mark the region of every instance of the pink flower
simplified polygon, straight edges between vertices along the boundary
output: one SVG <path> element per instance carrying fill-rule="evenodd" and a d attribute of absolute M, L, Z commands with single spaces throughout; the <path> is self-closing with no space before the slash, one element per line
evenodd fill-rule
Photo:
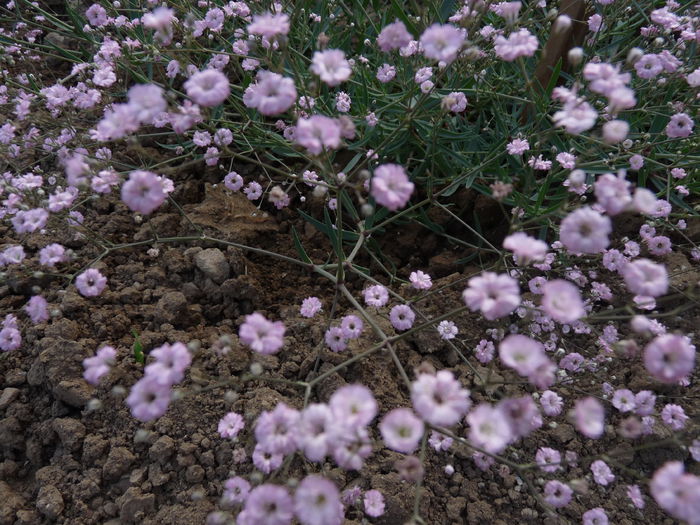
<path fill-rule="evenodd" d="M 621 271 L 629 291 L 635 294 L 654 297 L 664 295 L 668 289 L 668 277 L 666 269 L 664 265 L 654 263 L 647 259 L 641 258 L 625 264 Z"/>
<path fill-rule="evenodd" d="M 378 68 L 376 76 L 379 81 L 383 83 L 387 83 L 391 81 L 396 75 L 396 67 L 386 63 Z"/>
<path fill-rule="evenodd" d="M 92 297 L 99 296 L 106 286 L 107 278 L 102 275 L 98 269 L 88 269 L 76 277 L 75 285 L 81 295 L 88 297 Z"/>
<path fill-rule="evenodd" d="M 407 408 L 398 408 L 392 410 L 382 418 L 379 427 L 382 437 L 389 448 L 396 451 L 408 454 L 412 453 L 416 449 L 424 431 L 424 425 L 423 421 L 416 417 L 411 409 Z"/>
<path fill-rule="evenodd" d="M 332 438 L 336 423 L 334 416 L 329 406 L 325 404 L 313 403 L 306 407 L 301 413 L 300 419 L 296 428 L 298 433 L 298 444 L 300 449 L 310 461 L 318 462 L 322 461 L 328 454 L 332 446 Z"/>
<path fill-rule="evenodd" d="M 232 191 L 239 191 L 243 187 L 244 181 L 240 174 L 234 171 L 227 174 L 224 179 L 224 186 L 228 189 Z"/>
<path fill-rule="evenodd" d="M 409 200 L 414 189 L 414 184 L 409 180 L 403 167 L 397 164 L 383 164 L 376 167 L 371 183 L 371 194 L 378 204 L 382 205 L 392 211 L 395 211 L 405 206 Z"/>
<path fill-rule="evenodd" d="M 192 358 L 191 354 L 185 345 L 180 342 L 170 344 L 166 343 L 156 348 L 150 352 L 150 356 L 155 357 L 156 361 L 145 366 L 145 374 L 155 381 L 169 386 L 179 382 L 184 378 L 184 371 L 191 364 Z"/>
<path fill-rule="evenodd" d="M 540 261 L 544 260 L 549 246 L 544 242 L 529 236 L 522 232 L 517 232 L 506 237 L 503 242 L 503 247 L 513 252 L 516 263 L 520 266 L 526 265 L 533 261 Z"/>
<path fill-rule="evenodd" d="M 43 247 L 39 252 L 39 263 L 45 266 L 48 266 L 52 268 L 57 264 L 66 260 L 66 249 L 62 245 L 55 243 Z"/>
<path fill-rule="evenodd" d="M 554 449 L 547 447 L 540 447 L 537 451 L 535 457 L 535 461 L 543 472 L 556 472 L 562 468 L 560 464 L 561 460 L 561 453 Z"/>
<path fill-rule="evenodd" d="M 4 326 L 0 331 L 0 350 L 5 351 L 9 351 L 14 350 L 20 347 L 22 339 L 19 330 L 15 327 Z"/>
<path fill-rule="evenodd" d="M 556 159 L 559 164 L 565 169 L 574 169 L 576 161 L 576 156 L 570 153 L 566 152 L 562 152 L 556 155 Z"/>
<path fill-rule="evenodd" d="M 592 463 L 590 468 L 596 483 L 602 486 L 606 486 L 613 481 L 614 481 L 615 477 L 609 467 L 603 460 L 597 460 Z"/>
<path fill-rule="evenodd" d="M 364 493 L 363 502 L 364 509 L 366 514 L 371 517 L 378 517 L 384 514 L 385 506 L 384 497 L 380 491 L 372 489 Z"/>
<path fill-rule="evenodd" d="M 47 321 L 49 319 L 48 304 L 46 300 L 41 295 L 32 296 L 24 308 L 32 321 L 35 324 Z"/>
<path fill-rule="evenodd" d="M 513 438 L 511 428 L 503 414 L 498 408 L 488 404 L 484 403 L 479 405 L 465 417 L 470 428 L 468 439 L 474 445 L 483 449 L 492 454 L 496 454 L 502 452 Z"/>
<path fill-rule="evenodd" d="M 438 432 L 432 431 L 428 442 L 433 449 L 437 452 L 449 450 L 453 443 L 453 439 Z"/>
<path fill-rule="evenodd" d="M 340 500 L 340 493 L 333 482 L 319 475 L 308 475 L 299 484 L 294 495 L 294 511 L 301 525 L 340 525 L 344 522 L 344 508 Z M 266 521 L 258 523 L 267 523 L 273 525 L 277 522 Z"/>
<path fill-rule="evenodd" d="M 636 508 L 640 509 L 644 509 L 645 505 L 645 502 L 640 489 L 638 485 L 627 485 L 627 495 L 630 499 Z"/>
<path fill-rule="evenodd" d="M 657 54 L 645 54 L 633 65 L 639 77 L 645 79 L 652 79 L 664 70 Z"/>
<path fill-rule="evenodd" d="M 282 13 L 278 14 L 266 13 L 262 15 L 254 15 L 251 23 L 247 27 L 249 35 L 258 35 L 268 39 L 271 39 L 278 35 L 287 35 L 290 29 L 289 15 Z"/>
<path fill-rule="evenodd" d="M 562 220 L 560 228 L 560 241 L 566 247 L 568 251 L 574 254 L 590 254 L 601 253 L 609 244 L 608 236 L 612 231 L 612 225 L 609 218 L 586 206 L 573 211 Z"/>
<path fill-rule="evenodd" d="M 281 186 L 275 185 L 269 190 L 268 197 L 269 202 L 273 204 L 278 210 L 282 209 L 286 207 L 290 204 L 290 198 L 289 194 L 285 192 Z"/>
<path fill-rule="evenodd" d="M 167 110 L 167 103 L 163 96 L 163 89 L 153 84 L 139 84 L 131 87 L 127 93 L 128 103 L 136 117 L 141 123 L 151 124 L 157 115 Z"/>
<path fill-rule="evenodd" d="M 103 87 L 110 87 L 115 83 L 117 79 L 113 69 L 109 66 L 105 65 L 95 71 L 93 78 L 93 83 L 98 86 Z"/>
<path fill-rule="evenodd" d="M 320 300 L 316 297 L 312 296 L 307 298 L 303 300 L 300 310 L 301 315 L 308 318 L 313 318 L 322 308 L 322 304 Z"/>
<path fill-rule="evenodd" d="M 608 144 L 616 144 L 624 141 L 627 137 L 630 128 L 628 123 L 623 120 L 612 120 L 604 124 L 602 129 L 604 141 Z"/>
<path fill-rule="evenodd" d="M 420 43 L 423 49 L 423 54 L 428 58 L 446 63 L 450 63 L 455 60 L 465 41 L 465 32 L 450 24 L 433 24 L 424 31 L 420 38 Z"/>
<path fill-rule="evenodd" d="M 522 56 L 533 56 L 539 45 L 536 37 L 531 34 L 528 30 L 524 28 L 510 34 L 507 39 L 500 35 L 495 38 L 494 43 L 494 49 L 497 56 L 506 61 L 511 62 Z"/>
<path fill-rule="evenodd" d="M 390 312 L 390 320 L 394 328 L 401 331 L 410 329 L 413 325 L 415 318 L 415 314 L 411 308 L 407 305 L 395 305 Z"/>
<path fill-rule="evenodd" d="M 594 439 L 601 437 L 604 431 L 604 427 L 605 413 L 603 405 L 596 399 L 592 397 L 586 397 L 576 401 L 572 414 L 573 423 L 577 430 L 587 437 Z"/>
<path fill-rule="evenodd" d="M 251 181 L 246 186 L 243 191 L 243 192 L 249 200 L 255 200 L 261 197 L 263 192 L 262 186 L 256 181 Z"/>
<path fill-rule="evenodd" d="M 343 51 L 338 49 L 330 49 L 323 51 L 316 51 L 312 59 L 312 63 L 310 68 L 312 72 L 320 77 L 323 82 L 330 86 L 336 86 L 345 81 L 349 78 L 352 72 L 350 65 L 346 59 Z"/>
<path fill-rule="evenodd" d="M 619 389 L 615 391 L 612 400 L 612 405 L 616 408 L 621 412 L 627 412 L 635 410 L 635 396 L 630 390 L 626 389 Z"/>
<path fill-rule="evenodd" d="M 37 208 L 29 210 L 21 210 L 17 212 L 11 220 L 12 225 L 17 233 L 30 233 L 41 229 L 45 226 L 49 216 L 49 214 L 44 208 Z"/>
<path fill-rule="evenodd" d="M 455 379 L 452 373 L 446 370 L 442 370 L 434 374 L 422 374 L 411 384 L 411 398 L 414 408 L 420 417 L 427 422 L 434 425 L 448 427 L 458 423 L 470 408 L 471 404 L 469 397 L 470 391 L 462 387 L 459 381 Z"/>
<path fill-rule="evenodd" d="M 499 402 L 497 407 L 506 419 L 513 436 L 511 441 L 526 437 L 535 430 L 541 427 L 543 422 L 538 408 L 531 395 L 525 395 L 517 398 L 506 398 Z"/>
<path fill-rule="evenodd" d="M 10 245 L 1 252 L 0 253 L 0 267 L 5 265 L 16 264 L 20 264 L 25 257 L 24 247 L 17 245 Z"/>
<path fill-rule="evenodd" d="M 206 69 L 193 75 L 183 84 L 188 97 L 198 105 L 206 107 L 214 107 L 224 102 L 230 93 L 230 85 L 226 76 L 221 72 L 215 69 Z"/>
<path fill-rule="evenodd" d="M 300 418 L 300 413 L 296 410 L 287 406 L 285 403 L 279 402 L 272 411 L 263 411 L 258 418 L 255 424 L 255 437 L 262 451 L 272 454 L 279 454 L 286 455 L 295 451 L 297 447 L 297 439 L 298 435 L 296 429 L 297 424 Z"/>
<path fill-rule="evenodd" d="M 364 290 L 363 294 L 365 303 L 369 306 L 372 306 L 378 308 L 384 306 L 387 302 L 389 298 L 388 291 L 384 286 L 380 285 L 373 285 Z"/>
<path fill-rule="evenodd" d="M 700 477 L 684 472 L 684 464 L 679 461 L 672 461 L 666 463 L 654 473 L 650 483 L 650 492 L 660 507 L 676 518 L 692 523 L 697 523 L 697 518 L 700 513 Z"/>
<path fill-rule="evenodd" d="M 341 327 L 343 335 L 346 339 L 354 339 L 358 338 L 361 334 L 363 329 L 363 325 L 362 320 L 358 317 L 354 315 L 347 315 L 342 318 L 341 323 Z"/>
<path fill-rule="evenodd" d="M 468 282 L 468 288 L 464 290 L 462 297 L 466 304 L 472 311 L 480 310 L 486 319 L 493 320 L 507 315 L 514 311 L 520 303 L 520 296 L 517 281 L 505 274 L 499 275 L 492 272 L 484 272 L 479 276 L 471 278 Z"/>
<path fill-rule="evenodd" d="M 313 155 L 319 155 L 325 150 L 337 149 L 341 143 L 341 128 L 338 120 L 321 115 L 314 115 L 309 118 L 299 118 L 296 125 L 295 140 L 298 144 L 304 147 Z"/>
<path fill-rule="evenodd" d="M 221 498 L 228 504 L 240 504 L 245 503 L 251 488 L 250 482 L 239 476 L 227 479 L 224 483 L 224 490 Z"/>
<path fill-rule="evenodd" d="M 245 321 L 241 326 L 239 330 L 239 337 L 241 341 L 255 351 L 264 354 L 272 354 L 276 353 L 282 348 L 284 341 L 285 325 L 280 321 L 272 322 L 267 320 L 264 316 L 258 313 L 254 313 L 246 316 Z"/>
<path fill-rule="evenodd" d="M 648 372 L 656 379 L 664 383 L 675 383 L 690 375 L 695 365 L 696 349 L 688 337 L 674 334 L 662 334 L 653 339 L 644 349 L 644 365 Z"/>
<path fill-rule="evenodd" d="M 410 43 L 412 39 L 412 35 L 407 30 L 403 22 L 397 20 L 393 23 L 389 24 L 382 29 L 377 38 L 377 44 L 383 52 L 387 52 L 404 47 Z"/>
<path fill-rule="evenodd" d="M 336 108 L 339 112 L 344 113 L 349 112 L 352 102 L 350 96 L 345 92 L 337 92 L 336 99 Z"/>
<path fill-rule="evenodd" d="M 528 141 L 524 139 L 515 139 L 507 144 L 506 148 L 508 153 L 511 155 L 522 155 L 524 152 L 529 150 L 530 148 Z"/>
<path fill-rule="evenodd" d="M 131 410 L 132 416 L 141 421 L 146 422 L 161 417 L 167 410 L 171 397 L 170 386 L 160 383 L 149 376 L 145 376 L 132 386 L 130 394 L 126 399 L 127 404 Z"/>
<path fill-rule="evenodd" d="M 100 378 L 107 374 L 115 363 L 117 352 L 112 346 L 105 346 L 100 348 L 95 356 L 84 359 L 82 362 L 84 369 L 83 378 L 89 383 L 96 386 L 99 382 Z"/>
<path fill-rule="evenodd" d="M 219 422 L 218 427 L 218 431 L 222 438 L 234 439 L 243 428 L 245 425 L 243 417 L 239 414 L 235 412 L 228 412 Z"/>
<path fill-rule="evenodd" d="M 666 135 L 670 138 L 686 138 L 691 134 L 694 126 L 693 120 L 685 113 L 679 113 L 672 116 L 665 129 Z"/>
<path fill-rule="evenodd" d="M 505 365 L 516 370 L 521 375 L 526 376 L 534 372 L 537 367 L 545 357 L 542 344 L 528 337 L 517 334 L 512 334 L 503 339 L 499 346 L 499 356 Z"/>
<path fill-rule="evenodd" d="M 598 115 L 594 108 L 582 99 L 574 97 L 564 103 L 562 110 L 555 112 L 552 118 L 555 126 L 564 128 L 569 133 L 573 135 L 578 135 L 590 129 L 595 125 Z"/>
<path fill-rule="evenodd" d="M 341 352 L 347 348 L 347 341 L 344 335 L 342 328 L 338 327 L 331 327 L 326 330 L 324 338 L 326 343 L 333 352 Z"/>
<path fill-rule="evenodd" d="M 124 183 L 122 187 L 121 194 L 122 199 L 131 210 L 144 214 L 149 214 L 163 204 L 167 196 L 163 188 L 163 183 L 161 178 L 154 173 L 147 171 L 137 170 L 131 172 L 129 176 L 129 180 Z"/>
<path fill-rule="evenodd" d="M 443 320 L 437 325 L 437 330 L 442 340 L 450 340 L 455 338 L 458 333 L 458 329 L 454 322 L 447 320 Z"/>
<path fill-rule="evenodd" d="M 409 276 L 409 280 L 411 283 L 413 288 L 420 290 L 426 290 L 432 287 L 432 284 L 431 276 L 419 270 L 412 272 Z"/>
<path fill-rule="evenodd" d="M 646 390 L 642 390 L 636 394 L 634 400 L 635 408 L 635 412 L 637 415 L 646 416 L 653 414 L 656 397 L 652 391 Z"/>
<path fill-rule="evenodd" d="M 466 109 L 467 105 L 467 99 L 463 92 L 453 92 L 442 98 L 441 104 L 443 108 L 450 111 L 454 113 L 461 113 Z"/>
<path fill-rule="evenodd" d="M 246 107 L 256 108 L 262 114 L 268 116 L 277 115 L 286 111 L 293 105 L 297 97 L 297 92 L 294 85 L 294 81 L 290 78 L 286 78 L 279 74 L 267 71 L 260 71 L 257 76 L 256 82 L 248 86 L 243 95 L 243 101 Z"/>
<path fill-rule="evenodd" d="M 242 512 L 240 512 L 236 519 L 237 525 L 257 525 L 261 524 L 278 525 L 287 525 L 291 523 L 294 516 L 294 503 L 286 488 L 268 483 L 265 483 L 254 488 L 250 492 L 247 498 Z"/>
<path fill-rule="evenodd" d="M 377 413 L 377 403 L 371 391 L 363 385 L 359 384 L 345 385 L 334 392 L 329 401 L 329 405 L 336 419 L 343 422 L 348 427 L 356 429 L 369 425 Z"/>
<path fill-rule="evenodd" d="M 681 430 L 685 427 L 688 417 L 685 413 L 682 407 L 676 404 L 666 404 L 661 412 L 661 417 L 664 423 L 673 430 Z"/>
<path fill-rule="evenodd" d="M 90 24 L 95 27 L 100 27 L 106 25 L 108 21 L 107 11 L 100 5 L 94 2 L 87 10 L 85 14 L 87 19 Z"/>
<path fill-rule="evenodd" d="M 540 399 L 540 403 L 544 412 L 548 416 L 557 416 L 561 413 L 563 406 L 563 401 L 561 397 L 557 393 L 550 390 L 546 390 L 541 394 Z"/>
<path fill-rule="evenodd" d="M 604 510 L 600 507 L 596 507 L 585 512 L 582 517 L 582 525 L 608 525 L 609 521 L 607 515 Z"/>
<path fill-rule="evenodd" d="M 613 216 L 622 212 L 632 204 L 632 197 L 630 194 L 630 183 L 626 180 L 624 171 L 621 171 L 618 176 L 608 173 L 601 175 L 596 181 L 594 185 L 594 191 L 599 205 L 603 207 L 608 215 Z"/>
<path fill-rule="evenodd" d="M 567 485 L 557 480 L 550 480 L 545 484 L 544 493 L 544 500 L 550 505 L 555 508 L 562 508 L 569 504 L 572 498 L 573 490 Z"/>
<path fill-rule="evenodd" d="M 548 282 L 543 286 L 542 307 L 546 314 L 562 324 L 569 324 L 585 316 L 585 311 L 582 299 L 579 291 L 577 287 L 568 281 L 561 279 L 557 279 Z"/>
<path fill-rule="evenodd" d="M 664 236 L 655 236 L 645 240 L 648 247 L 650 253 L 657 256 L 662 256 L 668 254 L 672 252 L 672 248 L 671 241 L 668 237 Z"/>

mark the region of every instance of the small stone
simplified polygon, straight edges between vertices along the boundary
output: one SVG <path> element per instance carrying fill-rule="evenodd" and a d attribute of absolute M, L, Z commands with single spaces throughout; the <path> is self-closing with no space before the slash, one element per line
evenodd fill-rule
<path fill-rule="evenodd" d="M 7 449 L 15 449 L 19 450 L 24 449 L 24 437 L 22 431 L 22 426 L 18 418 L 14 416 L 11 416 L 0 420 L 0 447 Z"/>
<path fill-rule="evenodd" d="M 213 281 L 220 284 L 228 278 L 230 271 L 230 267 L 223 252 L 217 248 L 203 249 L 194 256 L 194 261 L 198 269 Z"/>
<path fill-rule="evenodd" d="M 50 519 L 55 519 L 60 516 L 64 509 L 64 502 L 60 492 L 54 485 L 47 485 L 42 487 L 39 491 L 36 502 L 36 507 L 39 512 Z"/>
<path fill-rule="evenodd" d="M 9 406 L 20 394 L 20 390 L 16 388 L 8 387 L 3 390 L 0 396 L 0 410 L 3 410 Z"/>
<path fill-rule="evenodd" d="M 173 439 L 166 435 L 164 435 L 157 439 L 153 445 L 149 448 L 149 458 L 154 461 L 163 464 L 171 457 L 175 450 L 176 443 Z"/>
<path fill-rule="evenodd" d="M 164 294 L 157 303 L 154 315 L 156 322 L 160 324 L 166 323 L 175 325 L 181 323 L 187 319 L 188 313 L 188 301 L 185 295 L 179 291 L 171 291 Z"/>
<path fill-rule="evenodd" d="M 194 483 L 198 483 L 202 481 L 204 477 L 205 472 L 202 466 L 195 464 L 196 465 L 191 465 L 186 469 L 185 478 L 187 482 Z"/>
<path fill-rule="evenodd" d="M 93 388 L 85 381 L 81 379 L 70 379 L 61 381 L 52 390 L 57 399 L 71 406 L 78 408 L 83 408 L 88 402 L 92 396 Z"/>
<path fill-rule="evenodd" d="M 137 521 L 141 521 L 145 515 L 154 511 L 155 503 L 155 495 L 142 493 L 140 489 L 135 487 L 131 487 L 118 499 L 119 509 L 119 516 L 122 521 L 132 522 Z"/>
<path fill-rule="evenodd" d="M 129 468 L 135 459 L 135 457 L 129 450 L 124 447 L 116 447 L 111 449 L 111 450 L 103 467 L 103 475 L 105 479 L 109 480 L 118 478 L 127 472 Z"/>
<path fill-rule="evenodd" d="M 26 381 L 26 372 L 21 369 L 14 369 L 7 372 L 5 376 L 5 381 L 7 385 L 15 387 L 23 385 Z"/>
<path fill-rule="evenodd" d="M 72 451 L 76 450 L 80 445 L 86 433 L 86 429 L 84 425 L 77 420 L 72 418 L 58 418 L 52 421 L 52 426 L 54 430 L 58 435 L 63 445 L 67 450 Z"/>
<path fill-rule="evenodd" d="M 15 513 L 25 505 L 25 501 L 19 494 L 15 492 L 9 484 L 0 480 L 0 501 L 2 502 L 0 505 L 0 524 L 5 525 L 14 523 Z"/>

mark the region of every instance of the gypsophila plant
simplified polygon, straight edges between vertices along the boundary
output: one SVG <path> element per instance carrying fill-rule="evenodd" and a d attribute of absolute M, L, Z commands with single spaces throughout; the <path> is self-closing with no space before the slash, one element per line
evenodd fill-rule
<path fill-rule="evenodd" d="M 698 318 L 700 242 L 698 152 L 700 6 L 692 2 L 627 2 L 620 0 L 533 2 L 332 0 L 318 1 L 131 0 L 57 3 L 9 0 L 0 9 L 0 138 L 3 295 L 9 296 L 0 332 L 1 357 L 30 356 L 38 336 L 85 304 L 114 304 L 122 294 L 138 297 L 149 276 L 131 277 L 115 271 L 118 259 L 142 256 L 174 273 L 181 249 L 205 277 L 182 286 L 187 298 L 153 294 L 157 323 L 140 316 L 134 341 L 130 325 L 81 336 L 95 346 L 81 362 L 97 408 L 113 370 L 126 362 L 135 378 L 122 372 L 118 379 L 130 414 L 147 428 L 195 395 L 222 398 L 217 422 L 197 432 L 234 447 L 206 523 L 336 525 L 348 520 L 423 523 L 449 522 L 444 510 L 430 509 L 425 502 L 445 492 L 446 479 L 479 478 L 517 488 L 512 520 L 553 518 L 564 523 L 662 522 L 664 516 L 700 525 L 700 406 L 694 329 Z M 245 277 L 253 256 L 271 286 L 290 285 L 278 271 L 303 273 L 314 285 L 275 305 L 244 289 L 247 280 L 229 280 L 230 268 Z M 202 293 L 217 297 L 200 312 L 217 334 L 209 343 L 180 330 L 176 338 L 143 335 L 182 324 L 188 301 Z M 473 523 L 465 482 L 449 494 L 463 499 L 448 519 Z M 404 481 L 399 495 L 383 492 L 377 461 Z M 282 394 L 270 405 L 244 405 L 241 398 L 272 387 Z M 273 241 L 249 232 L 272 224 L 287 241 Z M 235 361 L 237 374 L 216 374 Z M 378 393 L 391 378 L 391 394 Z M 129 347 L 146 349 L 137 360 Z"/>

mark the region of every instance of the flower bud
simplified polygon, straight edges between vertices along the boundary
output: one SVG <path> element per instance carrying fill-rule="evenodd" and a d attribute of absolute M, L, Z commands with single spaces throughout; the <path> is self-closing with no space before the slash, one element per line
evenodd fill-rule
<path fill-rule="evenodd" d="M 567 15 L 564 14 L 557 17 L 553 24 L 552 31 L 555 34 L 559 34 L 567 30 L 572 26 L 572 22 L 571 18 Z"/>
<path fill-rule="evenodd" d="M 571 65 L 576 66 L 580 64 L 583 60 L 584 52 L 581 47 L 574 47 L 569 50 L 568 55 L 568 60 Z"/>
<path fill-rule="evenodd" d="M 637 47 L 629 49 L 626 60 L 629 65 L 633 65 L 644 55 L 644 51 Z"/>

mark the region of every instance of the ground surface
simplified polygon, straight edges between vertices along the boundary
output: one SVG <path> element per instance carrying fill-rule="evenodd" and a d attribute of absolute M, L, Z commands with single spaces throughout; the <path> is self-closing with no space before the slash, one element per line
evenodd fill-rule
<path fill-rule="evenodd" d="M 240 382 L 254 360 L 263 364 L 266 377 L 307 380 L 373 344 L 368 331 L 342 355 L 329 353 L 321 344 L 328 317 L 308 321 L 297 313 L 302 298 L 317 294 L 329 313 L 333 290 L 326 282 L 294 266 L 232 248 L 184 243 L 159 246 L 159 255 L 149 255 L 145 246 L 112 253 L 96 265 L 109 279 L 108 289 L 97 299 L 85 299 L 58 277 L 38 279 L 14 271 L 0 290 L 0 314 L 21 309 L 36 284 L 58 314 L 47 323 L 23 326 L 23 346 L 0 357 L 0 524 L 62 523 L 74 525 L 112 523 L 174 524 L 203 523 L 208 513 L 218 508 L 223 481 L 232 474 L 248 476 L 254 471 L 249 458 L 253 445 L 250 426 L 259 413 L 282 401 L 301 409 L 302 389 L 267 381 Z M 426 491 L 421 501 L 421 514 L 429 524 L 579 523 L 582 511 L 603 505 L 614 524 L 673 523 L 650 502 L 644 515 L 630 506 L 623 481 L 606 490 L 591 483 L 556 519 L 546 518 L 527 488 L 506 469 L 478 470 L 467 450 L 455 446 L 450 452 L 426 454 Z M 257 211 L 244 199 L 223 195 L 221 188 L 179 179 L 175 199 L 182 203 L 194 222 L 219 237 L 296 256 L 289 230 L 295 224 L 314 261 L 325 261 L 328 251 L 321 235 L 288 212 Z M 125 390 L 144 374 L 132 351 L 135 329 L 146 351 L 165 342 L 200 341 L 200 348 L 183 384 L 183 398 L 173 403 L 165 416 L 146 426 L 132 418 L 124 402 Z M 410 269 L 431 269 L 438 286 L 463 280 L 478 269 L 456 263 L 463 255 L 418 228 L 405 226 L 388 233 L 387 250 L 404 278 Z M 387 502 L 387 513 L 373 523 L 404 524 L 412 510 L 414 486 L 401 480 L 392 465 L 401 456 L 377 445 L 364 470 L 349 474 L 328 463 L 323 470 L 342 489 L 357 486 L 382 490 Z M 320 382 L 311 399 L 324 401 L 342 384 L 358 382 L 368 385 L 375 393 L 382 412 L 408 403 L 407 392 L 388 355 L 378 353 Z M 452 370 L 473 393 L 475 401 L 513 394 L 523 385 L 479 389 L 469 368 L 432 333 L 426 332 L 399 345 L 397 353 L 409 374 L 423 361 Z M 113 200 L 94 202 L 84 209 L 87 224 L 114 243 L 150 239 L 150 226 L 136 224 L 124 206 Z M 239 343 L 236 334 L 243 315 L 256 310 L 287 325 L 286 344 L 282 353 L 261 359 Z M 522 461 L 531 461 L 537 448 L 544 445 L 577 451 L 582 456 L 610 451 L 614 440 L 582 440 L 562 416 L 556 429 L 540 429 L 521 444 Z M 119 348 L 119 363 L 96 389 L 83 382 L 81 361 L 105 342 Z M 681 449 L 670 448 L 617 456 L 620 464 L 648 475 L 666 459 L 686 457 Z M 191 233 L 191 226 L 170 206 L 154 215 L 152 223 L 161 236 Z M 235 445 L 217 436 L 217 421 L 231 409 L 245 415 L 248 427 Z M 488 327 L 467 313 L 456 320 L 466 348 L 473 348 Z M 429 317 L 459 304 L 460 283 L 420 306 Z M 79 258 L 68 269 L 75 270 L 98 253 L 84 240 L 66 231 L 58 241 L 74 249 Z M 622 363 L 616 374 L 633 391 L 652 386 L 641 366 Z M 311 465 L 296 457 L 282 477 L 303 476 Z M 231 350 L 222 356 L 212 346 L 223 334 L 231 334 Z M 589 461 L 567 471 L 567 480 L 587 476 Z M 47 241 L 38 236 L 25 241 L 25 246 L 42 247 Z M 697 326 L 697 311 L 691 311 L 682 322 Z M 363 514 L 351 510 L 348 523 L 360 522 Z M 238 446 L 244 448 L 249 457 L 237 464 Z M 448 462 L 456 471 L 450 478 L 442 472 Z M 339 303 L 338 314 L 351 313 L 346 304 Z M 0 237 L 11 239 L 12 231 L 0 228 Z M 698 396 L 695 385 L 683 395 Z M 682 392 L 669 388 L 669 397 Z"/>

